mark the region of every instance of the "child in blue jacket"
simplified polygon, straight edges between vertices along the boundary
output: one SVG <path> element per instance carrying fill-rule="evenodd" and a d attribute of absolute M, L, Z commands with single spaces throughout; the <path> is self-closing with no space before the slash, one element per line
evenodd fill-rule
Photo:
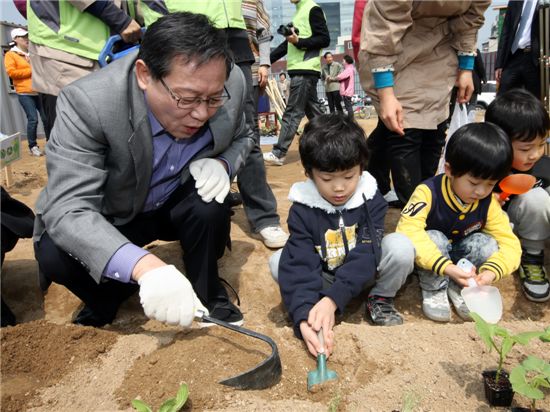
<path fill-rule="evenodd" d="M 290 237 L 284 248 L 270 258 L 270 268 L 274 279 L 278 281 L 284 304 L 293 322 L 295 334 L 303 338 L 310 352 L 314 355 L 324 352 L 329 356 L 334 349 L 334 336 L 335 312 L 342 313 L 350 300 L 361 293 L 365 287 L 374 285 L 368 296 L 367 314 L 373 323 L 379 325 L 398 325 L 404 321 L 394 307 L 393 299 L 397 291 L 404 283 L 406 276 L 395 276 L 393 269 L 406 264 L 405 272 L 412 269 L 413 256 L 392 256 L 391 262 L 383 253 L 385 242 L 391 242 L 392 234 L 383 239 L 384 223 L 387 204 L 378 190 L 376 181 L 368 172 L 364 172 L 368 155 L 365 135 L 360 126 L 352 120 L 336 115 L 323 115 L 314 118 L 306 126 L 299 144 L 299 151 L 308 181 L 293 184 L 289 196 L 293 204 L 289 212 L 288 223 Z M 325 347 L 319 342 L 318 333 L 322 328 Z"/>

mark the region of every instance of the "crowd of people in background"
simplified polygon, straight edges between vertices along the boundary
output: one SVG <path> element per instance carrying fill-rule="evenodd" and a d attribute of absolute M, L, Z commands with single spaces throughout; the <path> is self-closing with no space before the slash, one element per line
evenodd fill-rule
<path fill-rule="evenodd" d="M 137 291 L 147 317 L 188 328 L 198 312 L 238 326 L 245 320 L 239 306 L 234 304 L 219 274 L 218 260 L 230 244 L 231 208 L 242 203 L 251 233 L 276 252 L 266 264 L 278 285 L 296 335 L 304 340 L 310 353 L 333 353 L 335 314 L 344 312 L 350 300 L 368 289 L 365 316 L 373 325 L 392 326 L 404 323 L 393 302 L 396 295 L 413 271 L 419 275 L 424 315 L 434 321 L 449 322 L 453 305 L 461 319 L 470 319 L 460 292 L 471 280 L 486 286 L 518 270 L 525 296 L 536 303 L 550 301 L 550 284 L 544 262 L 544 242 L 550 238 L 550 159 L 543 154 L 550 127 L 548 114 L 539 100 L 537 18 L 535 1 L 510 2 L 499 46 L 496 75 L 501 87 L 483 122 L 464 125 L 449 137 L 446 133 L 453 102 L 472 106 L 486 76 L 477 47 L 477 35 L 491 0 L 389 2 L 373 0 L 356 2 L 361 35 L 354 53 L 337 62 L 329 50 L 330 36 L 323 8 L 313 0 L 290 0 L 296 7 L 292 21 L 276 29 L 285 40 L 270 52 L 273 29 L 263 1 L 122 1 L 120 8 L 113 2 L 59 0 L 57 10 L 38 0 L 27 2 L 28 31 L 19 27 L 10 32 L 14 45 L 3 59 L 28 120 L 27 139 L 32 156 L 43 155 L 35 139 L 39 112 L 45 128 L 48 181 L 32 211 L 20 204 L 26 230 L 18 230 L 4 206 L 18 203 L 2 190 L 2 261 L 20 237 L 29 237 L 28 219 L 34 219 L 33 241 L 43 290 L 53 282 L 65 286 L 85 304 L 74 320 L 76 324 L 99 327 L 113 322 L 121 303 Z M 265 166 L 282 166 L 304 116 L 308 119 L 297 146 L 307 180 L 291 185 L 288 233 L 283 228 Z M 286 56 L 286 71 L 279 74 L 277 87 L 286 105 L 278 137 L 271 150 L 261 151 L 257 103 L 267 84 L 271 64 Z M 378 113 L 377 126 L 368 137 L 354 118 L 355 67 L 363 87 Z M 527 193 L 501 201 L 493 194 L 507 175 L 525 172 L 536 177 L 536 185 Z M 131 44 L 140 42 L 139 49 L 99 70 L 98 56 L 112 33 Z M 144 247 L 156 239 L 180 241 L 185 274 Z M 387 204 L 384 197 L 394 190 L 401 213 L 395 233 L 383 233 Z M 322 114 L 317 91 L 318 80 L 322 80 L 331 114 Z M 15 324 L 15 318 L 2 299 L 2 325 Z M 476 268 L 467 272 L 456 264 L 460 258 L 468 258 Z M 443 152 L 443 173 L 435 174 Z M 239 193 L 229 191 L 235 179 Z M 324 334 L 324 348 L 317 333 Z"/>

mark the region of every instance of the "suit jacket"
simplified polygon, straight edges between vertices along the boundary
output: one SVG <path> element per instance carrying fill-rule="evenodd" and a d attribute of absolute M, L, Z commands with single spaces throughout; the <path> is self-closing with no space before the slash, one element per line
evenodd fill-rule
<path fill-rule="evenodd" d="M 523 0 L 509 0 L 507 10 L 503 23 L 501 35 L 499 41 L 495 68 L 505 68 L 512 55 L 511 49 L 520 20 L 523 7 Z M 539 15 L 538 6 L 534 13 L 531 28 L 531 61 L 537 68 L 539 64 Z"/>
<path fill-rule="evenodd" d="M 57 117 L 47 148 L 48 184 L 39 196 L 36 207 L 37 217 L 34 230 L 35 242 L 46 229 L 54 243 L 79 261 L 98 283 L 108 261 L 121 246 L 129 242 L 115 227 L 127 223 L 141 212 L 148 193 L 152 172 L 153 143 L 143 91 L 138 86 L 133 69 L 137 51 L 112 63 L 108 67 L 76 81 L 63 89 L 57 100 Z M 253 145 L 253 134 L 244 119 L 245 81 L 241 70 L 235 65 L 226 83 L 231 99 L 208 121 L 214 143 L 200 152 L 192 160 L 222 156 L 231 165 L 232 178 L 243 164 Z M 182 184 L 192 178 L 186 166 L 181 175 Z"/>

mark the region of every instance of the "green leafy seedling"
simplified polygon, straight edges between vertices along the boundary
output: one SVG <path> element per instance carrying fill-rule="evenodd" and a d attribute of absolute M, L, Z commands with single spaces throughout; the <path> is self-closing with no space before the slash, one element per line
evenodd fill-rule
<path fill-rule="evenodd" d="M 518 393 L 532 400 L 531 401 L 530 410 L 533 412 L 536 410 L 536 401 L 539 400 L 544 399 L 545 396 L 543 391 L 538 388 L 550 388 L 550 364 L 542 359 L 534 356 L 528 356 L 521 364 L 517 366 L 511 371 L 510 380 L 514 392 Z"/>
<path fill-rule="evenodd" d="M 165 401 L 159 408 L 159 412 L 179 412 L 187 400 L 189 393 L 187 384 L 182 384 L 179 389 L 177 394 L 175 398 L 171 398 Z M 144 402 L 138 399 L 133 399 L 132 404 L 133 408 L 140 412 L 153 412 L 152 408 Z"/>
<path fill-rule="evenodd" d="M 495 382 L 499 382 L 500 376 L 505 359 L 511 350 L 516 344 L 527 345 L 532 338 L 540 338 L 546 335 L 547 331 L 543 331 L 525 332 L 513 335 L 506 329 L 496 324 L 490 324 L 483 320 L 476 312 L 471 312 L 470 315 L 475 321 L 475 327 L 481 339 L 485 344 L 489 350 L 495 349 L 499 356 L 497 371 L 495 378 Z"/>

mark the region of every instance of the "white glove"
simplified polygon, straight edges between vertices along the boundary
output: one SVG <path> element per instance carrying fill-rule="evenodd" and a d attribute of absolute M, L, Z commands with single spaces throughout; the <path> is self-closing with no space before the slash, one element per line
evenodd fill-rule
<path fill-rule="evenodd" d="M 200 310 L 208 315 L 208 311 L 203 305 L 196 295 L 188 279 L 178 270 L 172 265 L 167 265 L 146 272 L 138 281 L 140 288 L 139 294 L 141 303 L 144 309 L 146 316 L 168 324 L 179 325 L 183 327 L 189 327 L 192 323 L 196 311 Z"/>
<path fill-rule="evenodd" d="M 228 193 L 230 188 L 230 182 L 228 174 L 226 170 L 219 160 L 207 158 L 191 162 L 189 169 L 191 174 L 196 181 L 195 187 L 198 189 L 198 193 L 204 202 L 209 203 L 215 198 L 216 201 L 221 204 L 224 200 Z"/>

